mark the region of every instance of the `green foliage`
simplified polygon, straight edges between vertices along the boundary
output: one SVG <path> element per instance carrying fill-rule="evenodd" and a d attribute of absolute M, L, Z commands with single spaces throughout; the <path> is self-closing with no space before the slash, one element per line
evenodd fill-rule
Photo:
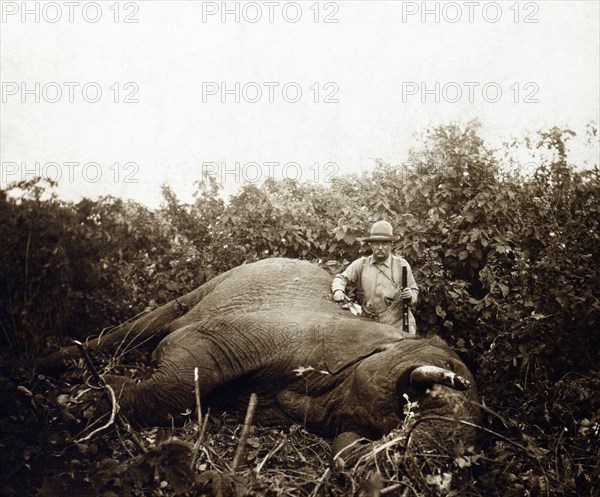
<path fill-rule="evenodd" d="M 600 231 L 600 170 L 581 170 L 569 161 L 568 142 L 574 132 L 557 128 L 539 132 L 536 137 L 507 145 L 502 158 L 479 137 L 477 122 L 439 126 L 425 132 L 409 163 L 395 166 L 378 161 L 371 172 L 337 178 L 328 186 L 289 180 L 242 186 L 240 192 L 224 203 L 217 183 L 209 177 L 199 180 L 193 204 L 183 204 L 168 186 L 163 187 L 164 205 L 156 211 L 111 197 L 68 204 L 49 194 L 52 186 L 37 180 L 13 185 L 0 192 L 0 263 L 1 339 L 4 349 L 29 358 L 42 350 L 48 341 L 87 336 L 179 295 L 235 265 L 264 258 L 281 256 L 321 261 L 350 261 L 366 252 L 359 241 L 374 220 L 387 219 L 402 236 L 396 251 L 408 259 L 421 290 L 416 314 L 420 330 L 446 338 L 475 371 L 484 402 L 510 422 L 491 416 L 486 427 L 513 438 L 516 425 L 521 437 L 530 437 L 520 445 L 554 458 L 542 469 L 510 446 L 497 442 L 483 449 L 498 463 L 473 475 L 481 484 L 514 489 L 513 495 L 533 487 L 537 493 L 593 494 L 593 439 L 598 433 L 600 407 L 594 394 L 599 387 L 598 354 Z M 518 146 L 525 147 L 538 162 L 536 170 L 527 176 L 515 166 Z M 590 126 L 590 136 L 597 137 L 597 128 Z"/>
<path fill-rule="evenodd" d="M 40 179 L 13 185 L 0 197 L 0 237 L 4 246 L 0 252 L 0 291 L 1 307 L 0 322 L 3 344 L 14 353 L 30 356 L 38 354 L 48 338 L 84 337 L 125 320 L 149 306 L 172 299 L 186 289 L 191 289 L 206 281 L 206 274 L 197 266 L 203 262 L 198 250 L 168 222 L 162 212 L 153 212 L 141 205 L 106 196 L 96 201 L 85 199 L 76 204 L 60 201 L 54 196 L 42 200 L 44 188 Z"/>

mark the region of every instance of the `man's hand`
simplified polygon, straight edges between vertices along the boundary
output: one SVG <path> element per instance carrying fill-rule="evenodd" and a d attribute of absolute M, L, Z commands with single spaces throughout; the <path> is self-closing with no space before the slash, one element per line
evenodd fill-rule
<path fill-rule="evenodd" d="M 333 300 L 337 302 L 340 302 L 349 301 L 349 299 L 345 293 L 341 290 L 336 290 L 333 295 Z"/>
<path fill-rule="evenodd" d="M 408 288 L 404 288 L 401 294 L 401 298 L 404 300 L 407 300 L 412 301 L 412 293 L 410 289 Z"/>

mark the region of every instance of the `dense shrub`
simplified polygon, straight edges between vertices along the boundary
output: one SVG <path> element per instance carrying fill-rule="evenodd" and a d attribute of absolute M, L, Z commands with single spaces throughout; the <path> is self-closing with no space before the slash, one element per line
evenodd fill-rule
<path fill-rule="evenodd" d="M 61 201 L 54 196 L 43 200 L 44 186 L 39 179 L 12 185 L 0 198 L 0 238 L 3 244 L 0 257 L 0 287 L 2 339 L 6 347 L 14 353 L 30 356 L 39 353 L 48 338 L 85 337 L 129 318 L 155 302 L 164 302 L 205 281 L 198 250 L 168 222 L 162 212 L 154 212 L 139 204 L 109 197 L 93 201 L 85 199 L 76 204 Z"/>

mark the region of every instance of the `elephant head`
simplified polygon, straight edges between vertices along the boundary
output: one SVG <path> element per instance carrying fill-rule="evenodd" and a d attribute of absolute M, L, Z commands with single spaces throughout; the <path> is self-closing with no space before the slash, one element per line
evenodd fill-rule
<path fill-rule="evenodd" d="M 401 426 L 406 418 L 406 410 L 409 406 L 413 417 L 410 424 L 413 435 L 413 444 L 429 449 L 438 450 L 460 440 L 468 445 L 475 440 L 475 426 L 480 420 L 477 390 L 471 373 L 455 353 L 439 338 L 409 337 L 388 345 L 383 351 L 364 358 L 357 365 L 350 378 L 348 390 L 349 394 L 348 402 L 339 411 L 345 414 L 344 421 L 337 425 L 344 431 L 352 431 L 369 438 L 377 438 Z"/>

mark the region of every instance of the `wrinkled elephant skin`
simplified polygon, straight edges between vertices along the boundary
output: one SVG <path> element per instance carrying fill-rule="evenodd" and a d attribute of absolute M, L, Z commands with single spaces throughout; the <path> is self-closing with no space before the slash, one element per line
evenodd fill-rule
<path fill-rule="evenodd" d="M 329 291 L 331 278 L 327 272 L 309 262 L 281 259 L 269 259 L 235 268 L 206 283 L 196 291 L 193 304 L 184 314 L 163 326 L 166 335 L 155 352 L 158 368 L 150 379 L 137 383 L 109 376 L 106 380 L 119 389 L 122 412 L 134 422 L 142 425 L 169 424 L 187 410 L 194 409 L 194 368 L 198 366 L 202 406 L 244 415 L 250 393 L 255 392 L 260 397 L 254 421 L 264 424 L 302 424 L 316 433 L 331 435 L 345 431 L 353 431 L 368 437 L 378 437 L 397 427 L 403 420 L 404 393 L 420 404 L 416 414 L 452 417 L 472 423 L 478 422 L 477 394 L 471 374 L 455 353 L 442 340 L 408 337 L 392 326 L 353 316 L 333 302 Z M 472 438 L 472 430 L 455 428 L 451 435 Z M 455 375 L 458 384 L 435 380 Z M 449 436 L 447 428 L 439 424 L 440 433 Z"/>

